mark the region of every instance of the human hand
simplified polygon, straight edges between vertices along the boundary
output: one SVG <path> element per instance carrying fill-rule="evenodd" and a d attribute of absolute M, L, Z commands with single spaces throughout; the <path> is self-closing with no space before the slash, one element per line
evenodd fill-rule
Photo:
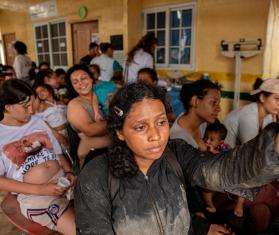
<path fill-rule="evenodd" d="M 232 234 L 230 229 L 225 225 L 211 224 L 208 232 L 207 235 L 217 235 Z"/>
<path fill-rule="evenodd" d="M 205 144 L 207 148 L 207 151 L 211 152 L 213 154 L 217 154 L 220 152 L 214 148 L 213 145 L 207 142 Z"/>
<path fill-rule="evenodd" d="M 48 196 L 60 196 L 64 194 L 66 192 L 67 188 L 63 188 L 58 186 L 56 182 L 50 182 L 45 184 L 39 185 L 39 194 L 37 195 Z"/>
<path fill-rule="evenodd" d="M 69 180 L 71 184 L 70 187 L 71 187 L 75 186 L 76 180 L 77 177 L 71 172 L 67 172 L 66 175 L 67 179 Z"/>

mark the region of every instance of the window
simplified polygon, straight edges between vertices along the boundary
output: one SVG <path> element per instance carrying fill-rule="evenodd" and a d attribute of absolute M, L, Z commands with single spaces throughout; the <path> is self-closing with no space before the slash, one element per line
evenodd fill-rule
<path fill-rule="evenodd" d="M 155 53 L 155 61 L 158 66 L 166 67 L 167 66 L 172 67 L 176 67 L 183 66 L 184 68 L 193 69 L 194 57 L 194 10 L 195 4 L 189 4 L 187 5 L 166 7 L 154 10 L 152 9 L 144 11 L 144 33 L 149 32 L 154 32 L 158 40 L 158 46 Z"/>
<path fill-rule="evenodd" d="M 66 33 L 66 29 L 65 22 L 52 22 L 42 25 L 37 25 L 34 27 L 35 31 L 35 36 L 37 53 L 37 57 L 38 63 L 43 62 L 41 61 L 46 61 L 50 63 L 51 67 L 66 67 L 68 63 L 67 60 L 67 52 Z"/>

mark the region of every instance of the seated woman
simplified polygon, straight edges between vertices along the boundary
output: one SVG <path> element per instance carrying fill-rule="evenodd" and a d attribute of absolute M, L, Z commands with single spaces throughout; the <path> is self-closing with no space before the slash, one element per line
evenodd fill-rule
<path fill-rule="evenodd" d="M 225 140 L 225 142 L 233 147 L 247 142 L 254 138 L 261 130 L 271 122 L 276 121 L 276 117 L 279 113 L 279 79 L 267 79 L 263 80 L 258 78 L 253 86 L 253 91 L 251 92 L 254 102 L 232 111 L 225 117 L 224 123 L 228 131 L 228 134 Z M 238 205 L 236 213 L 241 215 L 243 212 L 243 207 L 246 207 L 251 215 L 252 220 L 254 221 L 252 226 L 249 226 L 253 233 L 262 232 L 267 229 L 271 221 L 276 215 L 275 211 L 277 210 L 279 203 L 279 197 L 274 186 L 268 185 L 262 188 L 258 198 L 252 203 L 244 200 Z M 270 196 L 275 200 L 269 200 Z"/>
<path fill-rule="evenodd" d="M 50 126 L 53 131 L 55 136 L 61 145 L 66 148 L 68 147 L 66 124 L 67 123 L 66 114 L 66 109 L 67 107 L 61 102 L 57 101 L 56 97 L 54 93 L 54 89 L 49 85 L 48 84 L 44 84 L 40 85 L 38 84 L 34 86 L 35 93 L 36 91 L 36 96 L 39 100 L 36 100 L 37 106 L 36 106 L 34 111 L 36 115 L 40 117 Z"/>
<path fill-rule="evenodd" d="M 180 96 L 182 102 L 184 106 L 185 112 L 180 115 L 176 120 L 173 125 L 170 131 L 170 137 L 173 139 L 178 138 L 182 139 L 194 147 L 204 151 L 208 150 L 203 140 L 203 138 L 207 124 L 208 123 L 214 123 L 220 111 L 220 97 L 221 99 L 220 86 L 208 80 L 201 79 L 189 84 L 184 84 L 181 90 Z"/>
<path fill-rule="evenodd" d="M 259 132 L 262 129 L 271 122 L 275 121 L 275 117 L 279 114 L 279 79 L 267 79 L 263 80 L 258 78 L 253 86 L 254 90 L 251 92 L 254 102 L 253 102 L 238 109 L 234 110 L 227 115 L 224 121 L 224 123 L 228 131 L 227 139 L 224 141 L 232 147 L 234 147 L 238 144 L 242 144 L 250 140 L 256 136 Z"/>
<path fill-rule="evenodd" d="M 144 83 L 133 83 L 125 86 L 117 92 L 110 104 L 108 120 L 108 127 L 113 139 L 113 144 L 107 153 L 99 157 L 94 158 L 83 170 L 79 176 L 76 189 L 75 202 L 77 229 L 80 234 L 127 234 L 131 235 L 152 234 L 191 234 L 190 222 L 191 222 L 184 185 L 185 178 L 195 185 L 219 191 L 234 191 L 234 193 L 249 196 L 253 195 L 251 188 L 259 186 L 273 179 L 278 178 L 279 166 L 279 124 L 275 123 L 267 128 L 258 136 L 250 142 L 215 158 L 210 154 L 200 152 L 182 140 L 169 140 L 169 127 L 164 104 L 165 98 L 157 88 Z M 208 235 L 230 234 L 228 230 L 224 227 L 219 226 L 209 230 Z M 253 161 L 248 160 L 253 156 Z"/>
<path fill-rule="evenodd" d="M 77 153 L 81 161 L 84 161 L 85 157 L 86 157 L 90 150 L 101 149 L 107 147 L 110 143 L 110 139 L 107 134 L 106 123 L 103 119 L 98 106 L 98 102 L 97 98 L 92 89 L 93 85 L 93 81 L 91 73 L 85 65 L 75 65 L 68 70 L 66 78 L 68 89 L 73 99 L 69 102 L 67 112 L 67 118 L 72 127 L 79 133 L 80 141 Z"/>
<path fill-rule="evenodd" d="M 33 91 L 24 81 L 14 79 L 6 81 L 3 85 L 0 100 L 0 189 L 18 194 L 17 199 L 19 203 L 22 214 L 27 218 L 51 229 L 59 232 L 63 234 L 75 234 L 75 224 L 73 208 L 69 207 L 69 200 L 63 195 L 69 187 L 60 187 L 57 182 L 62 179 L 67 180 L 69 185 L 73 186 L 74 180 L 70 165 L 63 156 L 60 146 L 47 125 L 39 117 L 32 116 Z"/>

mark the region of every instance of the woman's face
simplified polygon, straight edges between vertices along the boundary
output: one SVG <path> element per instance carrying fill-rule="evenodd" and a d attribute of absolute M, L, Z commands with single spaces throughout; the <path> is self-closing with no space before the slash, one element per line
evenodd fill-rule
<path fill-rule="evenodd" d="M 77 70 L 71 74 L 71 81 L 72 85 L 76 92 L 80 95 L 86 95 L 92 91 L 93 81 L 90 77 L 85 71 L 81 70 Z"/>
<path fill-rule="evenodd" d="M 279 113 L 279 94 L 272 94 L 268 96 L 261 95 L 260 100 L 261 98 L 262 105 L 263 103 L 264 108 L 268 114 L 278 115 Z"/>
<path fill-rule="evenodd" d="M 204 122 L 213 123 L 215 123 L 214 122 L 218 116 L 219 112 L 221 111 L 220 106 L 221 95 L 219 90 L 214 89 L 208 89 L 207 94 L 201 99 L 197 98 L 196 105 L 194 105 L 194 109 L 197 114 Z"/>
<path fill-rule="evenodd" d="M 165 110 L 163 103 L 159 100 L 149 99 L 145 99 L 141 101 L 136 103 L 132 106 L 131 110 L 125 120 L 124 125 L 122 131 L 118 131 L 118 137 L 123 141 L 125 141 L 128 146 L 134 153 L 135 159 L 140 167 L 140 162 L 144 162 L 152 164 L 153 161 L 160 158 L 167 144 L 169 136 L 169 125 Z"/>
<path fill-rule="evenodd" d="M 47 89 L 43 87 L 37 87 L 35 91 L 40 100 L 44 101 L 48 99 L 51 95 Z"/>

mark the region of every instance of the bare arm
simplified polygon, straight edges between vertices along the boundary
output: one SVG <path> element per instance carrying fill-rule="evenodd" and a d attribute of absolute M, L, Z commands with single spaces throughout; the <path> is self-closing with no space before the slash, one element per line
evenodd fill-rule
<path fill-rule="evenodd" d="M 101 136 L 105 135 L 107 131 L 106 128 L 106 121 L 91 122 L 88 114 L 86 110 L 80 105 L 78 101 L 74 100 L 73 100 L 68 104 L 67 115 L 68 121 L 77 129 L 81 132 L 88 136 L 94 137 L 95 136 Z"/>
<path fill-rule="evenodd" d="M 38 184 L 33 184 L 21 182 L 11 179 L 9 179 L 3 176 L 0 176 L 0 189 L 5 191 L 19 193 L 35 195 L 41 195 L 58 196 L 63 194 L 65 190 L 61 188 L 56 185 L 56 183 Z"/>
<path fill-rule="evenodd" d="M 65 173 L 66 172 L 72 172 L 72 168 L 70 164 L 63 155 L 59 155 L 59 162 L 61 166 Z"/>

